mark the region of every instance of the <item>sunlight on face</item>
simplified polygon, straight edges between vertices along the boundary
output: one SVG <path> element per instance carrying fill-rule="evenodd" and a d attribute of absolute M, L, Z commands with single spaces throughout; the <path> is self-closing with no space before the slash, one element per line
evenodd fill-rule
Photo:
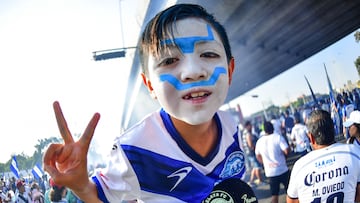
<path fill-rule="evenodd" d="M 226 97 L 229 85 L 228 66 L 225 50 L 217 33 L 203 20 L 194 18 L 177 21 L 174 31 L 174 41 L 178 47 L 170 47 L 168 51 L 162 52 L 159 58 L 149 57 L 149 78 L 153 91 L 162 107 L 172 116 L 180 120 L 182 120 L 192 125 L 200 124 L 210 120 L 218 109 L 223 103 Z M 169 39 L 166 39 L 162 42 L 167 44 L 171 43 Z"/>

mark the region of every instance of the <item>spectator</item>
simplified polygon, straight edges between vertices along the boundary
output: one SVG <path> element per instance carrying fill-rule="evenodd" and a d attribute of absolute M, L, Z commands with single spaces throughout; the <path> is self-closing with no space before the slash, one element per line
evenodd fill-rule
<path fill-rule="evenodd" d="M 271 115 L 271 120 L 269 121 L 273 124 L 274 130 L 274 132 L 280 135 L 283 135 L 282 127 L 282 123 L 281 123 L 280 119 L 278 119 L 275 115 Z"/>
<path fill-rule="evenodd" d="M 67 192 L 67 188 L 64 186 L 56 184 L 51 178 L 50 181 L 50 186 L 51 186 L 50 190 L 49 195 L 51 202 L 52 203 L 68 203 L 67 199 L 66 198 Z"/>
<path fill-rule="evenodd" d="M 295 124 L 293 128 L 292 129 L 290 137 L 291 138 L 291 142 L 293 146 L 294 152 L 301 156 L 305 155 L 308 151 L 311 151 L 311 148 L 309 140 L 307 136 L 307 129 L 305 125 L 301 123 L 300 119 L 300 115 L 294 117 Z"/>
<path fill-rule="evenodd" d="M 350 136 L 347 140 L 347 144 L 348 143 L 354 144 L 360 147 L 360 111 L 358 110 L 356 110 L 350 113 L 350 117 L 343 123 L 344 127 L 348 128 L 348 129 Z"/>
<path fill-rule="evenodd" d="M 36 182 L 33 182 L 31 185 L 30 193 L 32 201 L 32 203 L 44 203 L 44 197 L 39 186 Z"/>
<path fill-rule="evenodd" d="M 286 110 L 285 112 L 285 116 L 284 120 L 282 124 L 282 126 L 285 130 L 286 136 L 286 140 L 288 143 L 289 145 L 291 142 L 291 137 L 290 139 L 291 131 L 294 125 L 294 121 L 293 117 L 291 117 L 289 110 Z"/>
<path fill-rule="evenodd" d="M 258 139 L 256 135 L 254 134 L 252 129 L 253 127 L 250 121 L 246 121 L 244 127 L 243 134 L 242 132 L 244 151 L 249 162 L 250 178 L 251 179 L 247 182 L 250 186 L 254 186 L 254 184 L 259 185 L 264 185 L 261 174 L 261 170 L 262 166 L 261 165 L 256 158 L 255 153 L 255 149 L 256 143 Z"/>
<path fill-rule="evenodd" d="M 21 179 L 19 179 L 16 184 L 17 190 L 18 190 L 18 194 L 16 196 L 16 203 L 29 203 L 31 201 L 30 197 L 26 194 L 25 189 L 25 181 Z"/>
<path fill-rule="evenodd" d="M 267 120 L 264 124 L 265 135 L 259 138 L 256 144 L 255 153 L 257 158 L 259 162 L 263 164 L 265 172 L 265 176 L 268 177 L 269 181 L 272 198 L 272 203 L 277 203 L 279 198 L 280 186 L 282 183 L 286 191 L 288 185 L 289 173 L 286 161 L 286 156 L 290 153 L 290 149 L 287 142 L 283 136 L 273 133 L 274 129 L 272 123 Z"/>
<path fill-rule="evenodd" d="M 323 110 L 316 110 L 311 113 L 306 125 L 308 129 L 310 140 L 313 150 L 296 161 L 293 167 L 287 192 L 287 203 L 308 202 L 360 202 L 360 160 L 359 156 L 360 150 L 357 146 L 340 143 L 336 143 L 333 122 L 329 113 Z"/>

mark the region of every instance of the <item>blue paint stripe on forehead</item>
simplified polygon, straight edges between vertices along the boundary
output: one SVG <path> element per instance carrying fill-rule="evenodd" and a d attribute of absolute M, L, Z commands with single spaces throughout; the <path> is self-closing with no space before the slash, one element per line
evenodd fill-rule
<path fill-rule="evenodd" d="M 180 48 L 183 53 L 193 53 L 195 44 L 196 43 L 200 41 L 210 41 L 214 40 L 213 31 L 212 33 L 211 26 L 207 24 L 207 28 L 208 36 L 201 36 L 185 37 L 170 39 L 163 40 L 161 43 L 162 45 L 166 44 L 170 44 L 174 43 Z"/>
<path fill-rule="evenodd" d="M 210 86 L 214 85 L 217 81 L 221 74 L 226 74 L 227 70 L 223 67 L 216 67 L 214 70 L 213 74 L 211 76 L 208 80 L 198 81 L 190 83 L 186 83 L 184 84 L 180 82 L 177 78 L 170 74 L 164 74 L 160 75 L 160 81 L 165 82 L 167 82 L 173 86 L 174 86 L 174 88 L 180 91 L 180 90 L 184 90 L 189 89 L 194 87 L 203 86 Z"/>

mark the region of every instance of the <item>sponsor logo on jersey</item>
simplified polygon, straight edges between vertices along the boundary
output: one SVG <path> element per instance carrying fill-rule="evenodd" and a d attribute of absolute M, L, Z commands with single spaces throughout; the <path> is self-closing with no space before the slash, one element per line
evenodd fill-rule
<path fill-rule="evenodd" d="M 189 174 L 192 169 L 192 167 L 188 166 L 189 167 L 185 167 L 178 170 L 166 177 L 170 178 L 174 177 L 178 177 L 178 179 L 174 185 L 171 189 L 170 191 L 173 191 L 184 178 Z"/>
<path fill-rule="evenodd" d="M 315 171 L 312 172 L 306 175 L 304 180 L 304 184 L 307 186 L 315 186 L 315 184 L 333 179 L 349 174 L 349 168 L 346 166 L 342 167 L 341 169 L 341 167 L 334 169 L 329 170 L 324 172 L 319 173 Z"/>
<path fill-rule="evenodd" d="M 239 151 L 235 151 L 228 156 L 224 165 L 224 167 L 220 175 L 220 178 L 226 178 L 231 177 L 237 175 L 244 169 L 245 165 L 245 158 L 243 152 Z"/>

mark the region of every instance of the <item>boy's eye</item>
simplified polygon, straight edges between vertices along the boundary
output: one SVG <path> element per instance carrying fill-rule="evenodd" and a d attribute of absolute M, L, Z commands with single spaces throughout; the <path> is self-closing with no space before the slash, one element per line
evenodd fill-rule
<path fill-rule="evenodd" d="M 215 53 L 211 52 L 206 52 L 204 53 L 203 53 L 199 56 L 203 57 L 210 58 L 215 58 L 219 57 L 219 55 Z"/>
<path fill-rule="evenodd" d="M 172 64 L 178 61 L 180 59 L 176 58 L 167 58 L 163 60 L 159 63 L 159 66 L 167 66 Z"/>

